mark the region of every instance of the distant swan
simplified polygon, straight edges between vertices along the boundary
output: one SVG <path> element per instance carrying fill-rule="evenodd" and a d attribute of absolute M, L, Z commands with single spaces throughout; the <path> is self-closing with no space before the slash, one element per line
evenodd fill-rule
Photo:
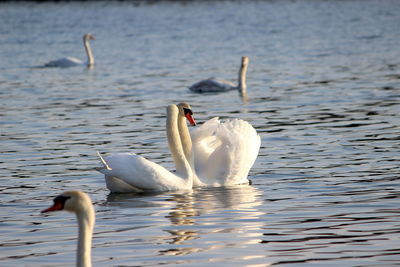
<path fill-rule="evenodd" d="M 255 129 L 246 121 L 239 119 L 233 119 L 222 122 L 216 117 L 211 119 L 189 132 L 184 116 L 179 116 L 178 123 L 179 132 L 183 149 L 194 173 L 194 186 L 225 186 L 243 184 L 249 183 L 247 176 L 257 157 L 260 148 L 261 140 Z M 180 103 L 177 107 L 181 110 L 190 110 L 190 106 L 186 103 Z"/>
<path fill-rule="evenodd" d="M 178 130 L 177 122 L 179 114 L 178 106 L 170 104 L 167 108 L 167 133 L 169 148 L 173 156 L 176 167 L 176 172 L 172 173 L 160 165 L 150 161 L 138 155 L 131 153 L 122 153 L 112 154 L 104 158 L 98 153 L 103 166 L 96 169 L 105 175 L 106 185 L 111 192 L 135 192 L 154 191 L 158 192 L 165 191 L 172 191 L 191 190 L 193 186 L 193 173 L 183 151 Z"/>
<path fill-rule="evenodd" d="M 86 64 L 83 61 L 76 58 L 70 57 L 65 57 L 67 58 L 62 58 L 57 60 L 51 61 L 45 64 L 45 67 L 59 67 L 64 68 L 76 66 Z M 83 37 L 83 42 L 87 56 L 87 61 L 86 63 L 88 67 L 90 67 L 94 65 L 94 59 L 92 51 L 89 40 L 95 40 L 95 38 L 90 34 L 85 34 Z"/>
<path fill-rule="evenodd" d="M 241 60 L 241 64 L 238 77 L 238 83 L 237 85 L 228 81 L 222 80 L 218 80 L 213 77 L 196 83 L 189 87 L 190 90 L 197 93 L 214 92 L 223 92 L 233 90 L 238 90 L 241 95 L 244 96 L 246 95 L 247 86 L 246 85 L 246 75 L 249 59 L 247 56 L 243 56 Z"/>
<path fill-rule="evenodd" d="M 91 267 L 91 256 L 92 236 L 95 220 L 95 212 L 91 201 L 89 196 L 85 193 L 81 191 L 67 191 L 58 196 L 54 200 L 54 204 L 50 207 L 42 211 L 42 213 L 45 213 L 53 211 L 64 210 L 69 211 L 75 213 L 78 221 L 79 228 L 78 241 L 76 262 L 76 266 L 81 267 Z"/>

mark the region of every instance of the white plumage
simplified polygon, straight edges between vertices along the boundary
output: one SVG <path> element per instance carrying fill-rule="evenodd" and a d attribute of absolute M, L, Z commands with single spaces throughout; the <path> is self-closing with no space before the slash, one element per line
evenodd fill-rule
<path fill-rule="evenodd" d="M 99 153 L 103 166 L 97 170 L 104 174 L 107 187 L 111 192 L 173 191 L 182 190 L 189 190 L 193 187 L 206 186 L 226 186 L 250 183 L 247 176 L 257 157 L 261 142 L 260 137 L 252 126 L 246 121 L 239 119 L 234 119 L 222 122 L 217 118 L 210 119 L 201 126 L 189 132 L 186 122 L 186 118 L 195 125 L 190 106 L 185 103 L 168 106 L 167 127 L 168 144 L 176 166 L 176 172 L 172 173 L 159 165 L 133 153 L 118 153 L 102 158 Z"/>
<path fill-rule="evenodd" d="M 141 156 L 131 153 L 121 153 L 113 154 L 107 157 L 103 158 L 99 155 L 104 167 L 96 169 L 105 175 L 106 184 L 108 189 L 112 192 L 135 192 L 154 191 L 158 192 L 167 191 L 172 191 L 191 190 L 193 186 L 193 174 L 190 166 L 184 154 L 181 143 L 177 125 L 177 119 L 179 112 L 177 105 L 169 105 L 167 109 L 167 134 L 169 147 L 175 161 L 177 172 L 173 173 L 169 171 L 162 166 L 148 160 Z"/>
<path fill-rule="evenodd" d="M 249 59 L 247 56 L 243 56 L 241 60 L 241 65 L 239 71 L 238 78 L 238 82 L 237 84 L 224 80 L 220 80 L 213 77 L 198 82 L 189 87 L 190 90 L 197 93 L 207 93 L 224 92 L 232 90 L 238 90 L 241 95 L 245 96 L 247 92 L 246 79 L 246 75 Z"/>
<path fill-rule="evenodd" d="M 234 119 L 221 122 L 218 118 L 214 118 L 207 121 L 201 126 L 191 131 L 192 145 L 192 154 L 195 174 L 203 184 L 215 186 L 223 186 L 250 183 L 247 176 L 257 157 L 260 148 L 261 140 L 255 129 L 246 121 L 239 119 Z"/>
<path fill-rule="evenodd" d="M 94 59 L 92 51 L 90 44 L 90 40 L 95 40 L 95 38 L 90 34 L 85 34 L 83 37 L 83 42 L 87 57 L 87 62 L 85 62 L 79 59 L 72 57 L 68 57 L 62 58 L 55 60 L 49 62 L 44 65 L 46 67 L 57 67 L 64 68 L 71 67 L 79 65 L 87 64 L 87 66 L 93 66 L 94 64 Z"/>

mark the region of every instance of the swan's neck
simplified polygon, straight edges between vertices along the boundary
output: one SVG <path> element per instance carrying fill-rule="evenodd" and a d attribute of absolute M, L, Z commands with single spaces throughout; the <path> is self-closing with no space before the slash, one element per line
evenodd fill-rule
<path fill-rule="evenodd" d="M 77 262 L 76 266 L 81 267 L 92 267 L 91 260 L 91 254 L 92 238 L 94 223 L 94 212 L 93 208 L 81 212 L 77 213 L 77 217 L 79 226 L 78 245 L 77 252 Z"/>
<path fill-rule="evenodd" d="M 246 96 L 247 94 L 246 76 L 247 70 L 247 64 L 243 64 L 242 62 L 242 64 L 239 71 L 238 82 L 238 89 L 241 96 Z"/>
<path fill-rule="evenodd" d="M 92 51 L 89 40 L 87 39 L 84 40 L 84 45 L 88 60 L 87 58 L 87 65 L 90 66 L 94 65 L 94 59 Z"/>
<path fill-rule="evenodd" d="M 177 172 L 189 183 L 193 183 L 193 176 L 191 168 L 187 160 L 186 159 L 184 151 L 182 147 L 181 140 L 179 133 L 178 124 L 178 117 L 179 111 L 177 105 L 169 105 L 167 109 L 167 132 L 169 148 L 172 154 L 175 164 Z"/>
<path fill-rule="evenodd" d="M 178 116 L 178 126 L 181 142 L 182 147 L 186 158 L 191 166 L 193 167 L 194 163 L 193 164 L 192 149 L 192 142 L 189 130 L 187 126 L 186 119 L 184 116 Z"/>

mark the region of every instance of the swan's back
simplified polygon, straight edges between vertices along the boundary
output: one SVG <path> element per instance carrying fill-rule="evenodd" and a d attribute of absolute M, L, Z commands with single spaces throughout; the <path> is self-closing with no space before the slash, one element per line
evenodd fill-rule
<path fill-rule="evenodd" d="M 103 159 L 107 166 L 108 167 L 96 168 L 96 169 L 105 175 L 107 188 L 112 192 L 140 192 L 151 191 L 155 192 L 188 190 L 192 188 L 192 183 L 186 183 L 183 179 L 179 179 L 176 175 L 172 173 L 162 166 L 133 153 L 115 153 L 108 156 Z"/>
<path fill-rule="evenodd" d="M 76 66 L 84 64 L 83 61 L 80 60 L 76 58 L 70 57 L 65 57 L 67 58 L 63 58 L 51 61 L 45 64 L 45 67 L 57 67 L 64 68 Z"/>
<path fill-rule="evenodd" d="M 223 92 L 237 89 L 237 86 L 231 82 L 223 80 L 218 80 L 214 78 L 210 78 L 196 83 L 189 87 L 190 90 L 197 93 L 210 92 L 210 93 L 215 92 Z"/>

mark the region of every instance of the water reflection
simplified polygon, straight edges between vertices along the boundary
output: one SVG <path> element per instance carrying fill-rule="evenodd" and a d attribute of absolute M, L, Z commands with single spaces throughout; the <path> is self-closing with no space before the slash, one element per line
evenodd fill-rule
<path fill-rule="evenodd" d="M 170 219 L 172 225 L 193 225 L 195 222 L 194 217 L 198 215 L 197 211 L 195 209 L 194 204 L 195 200 L 193 196 L 194 195 L 176 195 L 166 201 L 169 201 L 176 202 L 176 206 L 171 209 L 168 216 L 165 216 Z"/>
<path fill-rule="evenodd" d="M 248 209 L 257 207 L 261 204 L 261 200 L 259 198 L 262 194 L 258 189 L 249 185 L 238 185 L 240 186 L 224 187 L 206 188 L 200 189 L 194 192 L 194 197 L 196 200 L 197 210 L 201 213 L 209 213 L 217 210 L 224 209 L 249 210 Z"/>
<path fill-rule="evenodd" d="M 11 2 L 0 8 L 3 29 L 0 50 L 1 139 L 3 146 L 1 156 L 2 203 L 0 249 L 0 266 L 66 265 L 75 252 L 76 223 L 68 214 L 47 218 L 45 224 L 33 217 L 43 205 L 43 192 L 83 189 L 91 194 L 98 210 L 93 250 L 95 266 L 211 265 L 209 259 L 227 266 L 245 266 L 287 262 L 311 265 L 347 266 L 396 265 L 399 261 L 399 153 L 399 56 L 398 41 L 399 1 L 345 1 L 301 1 L 223 1 L 202 1 L 185 5 L 167 4 L 135 7 L 125 2 L 111 2 L 78 6 L 68 2 L 55 5 L 22 5 Z M 263 139 L 259 157 L 253 169 L 254 187 L 197 189 L 190 194 L 175 193 L 131 195 L 111 195 L 104 201 L 107 192 L 102 177 L 90 168 L 99 164 L 94 151 L 106 151 L 111 145 L 120 151 L 140 152 L 162 164 L 170 162 L 168 147 L 165 141 L 164 107 L 179 101 L 189 101 L 200 117 L 242 118 L 252 123 Z M 95 49 L 100 57 L 94 69 L 29 68 L 64 51 L 80 51 L 61 39 L 70 40 L 82 33 L 82 27 L 70 27 L 73 21 L 101 35 Z M 235 78 L 237 55 L 248 54 L 252 59 L 248 80 L 248 104 L 243 104 L 237 92 L 192 95 L 186 86 L 213 73 L 229 79 Z M 49 21 L 58 22 L 57 32 Z M 92 17 L 114 18 L 96 20 Z"/>
<path fill-rule="evenodd" d="M 249 233 L 244 229 L 259 230 L 259 236 L 262 236 L 260 228 L 262 224 L 257 222 L 259 217 L 262 213 L 256 209 L 262 203 L 258 198 L 260 194 L 256 189 L 250 186 L 237 186 L 226 188 L 205 188 L 194 191 L 192 195 L 176 195 L 168 200 L 177 202 L 171 209 L 167 217 L 172 224 L 164 230 L 173 236 L 168 243 L 174 245 L 178 245 L 159 252 L 164 255 L 183 255 L 201 251 L 218 249 L 225 245 L 217 244 L 206 246 L 197 246 L 193 247 L 193 242 L 187 242 L 196 239 L 207 239 L 207 235 L 217 233 L 225 234 L 235 232 L 239 235 L 248 237 Z M 245 226 L 241 223 L 244 221 L 251 222 Z M 181 247 L 185 244 L 191 247 Z"/>
<path fill-rule="evenodd" d="M 239 96 L 241 99 L 243 103 L 243 104 L 247 104 L 249 103 L 249 99 L 248 96 L 247 91 L 242 91 L 244 92 L 239 92 Z"/>
<path fill-rule="evenodd" d="M 132 213 L 145 212 L 146 208 L 152 209 L 151 216 L 166 218 L 169 222 L 161 221 L 155 222 L 149 219 L 144 227 L 152 227 L 159 228 L 168 235 L 157 236 L 156 231 L 150 239 L 156 239 L 163 244 L 159 251 L 159 255 L 185 255 L 203 251 L 215 250 L 233 245 L 213 240 L 208 240 L 213 234 L 228 235 L 230 240 L 234 240 L 235 246 L 240 246 L 244 244 L 254 244 L 259 243 L 263 236 L 261 229 L 262 225 L 260 217 L 264 214 L 257 208 L 262 204 L 261 193 L 258 189 L 248 185 L 239 186 L 197 189 L 190 193 L 132 194 L 109 194 L 106 205 L 133 209 Z M 152 235 L 150 230 L 147 235 Z M 233 239 L 231 233 L 235 234 Z"/>

